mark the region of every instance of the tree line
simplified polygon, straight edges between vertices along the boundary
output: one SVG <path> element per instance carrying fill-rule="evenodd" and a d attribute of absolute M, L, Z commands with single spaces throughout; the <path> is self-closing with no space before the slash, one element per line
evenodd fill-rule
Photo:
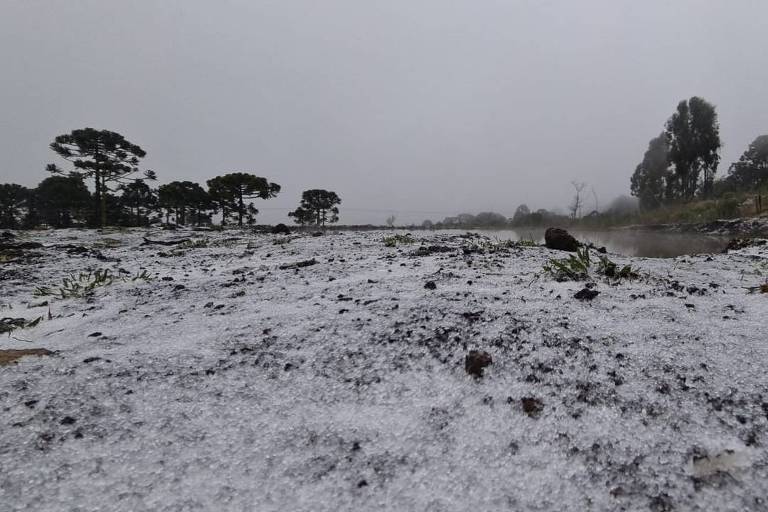
<path fill-rule="evenodd" d="M 651 140 L 641 162 L 636 167 L 630 181 L 632 195 L 638 197 L 641 210 L 652 210 L 671 203 L 687 202 L 697 199 L 719 198 L 729 194 L 763 191 L 768 185 L 768 135 L 758 136 L 748 147 L 738 161 L 730 164 L 726 177 L 715 179 L 720 160 L 721 144 L 718 119 L 715 106 L 701 98 L 694 96 L 687 100 L 680 101 L 675 111 L 665 124 L 662 132 Z"/>
<path fill-rule="evenodd" d="M 51 150 L 70 164 L 67 170 L 55 164 L 46 165 L 46 170 L 52 174 L 32 189 L 13 183 L 0 184 L 0 229 L 34 228 L 43 225 L 55 228 L 63 228 L 79 225 L 93 227 L 118 226 L 145 226 L 159 222 L 193 225 L 211 224 L 214 215 L 220 215 L 221 224 L 253 225 L 258 211 L 253 200 L 275 198 L 281 190 L 280 185 L 260 176 L 244 172 L 233 172 L 208 179 L 205 187 L 190 181 L 175 181 L 153 188 L 150 184 L 158 179 L 153 170 L 139 170 L 141 161 L 147 152 L 117 132 L 84 128 L 57 136 L 50 145 Z M 297 224 L 322 226 L 338 221 L 340 198 L 335 192 L 318 189 L 304 190 L 298 208 L 288 214 Z"/>
<path fill-rule="evenodd" d="M 533 211 L 527 204 L 521 204 L 516 209 L 513 216 L 509 218 L 500 213 L 492 212 L 482 212 L 475 215 L 467 213 L 446 217 L 440 221 L 424 220 L 420 226 L 425 229 L 497 229 L 527 227 L 542 227 L 556 225 L 570 225 L 575 219 L 573 211 L 573 206 L 569 207 L 570 213 L 566 214 L 541 208 Z M 626 196 L 619 196 L 608 203 L 607 207 L 600 212 L 593 210 L 585 217 L 597 221 L 601 220 L 614 221 L 629 218 L 637 209 L 637 201 Z"/>

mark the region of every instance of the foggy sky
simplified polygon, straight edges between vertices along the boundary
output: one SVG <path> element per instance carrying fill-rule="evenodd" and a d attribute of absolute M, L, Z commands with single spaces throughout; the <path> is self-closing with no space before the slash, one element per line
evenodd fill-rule
<path fill-rule="evenodd" d="M 453 213 L 492 210 L 509 215 L 523 201 L 533 209 L 567 207 L 573 179 L 590 183 L 602 204 L 629 190 L 629 178 L 651 138 L 660 133 L 679 100 L 698 94 L 718 106 L 723 146 L 720 176 L 757 135 L 768 133 L 768 30 L 768 1 L 667 1 L 329 0 L 216 1 L 2 0 L 0 7 L 0 45 L 2 116 L 0 127 L 0 181 L 34 186 L 46 176 L 45 163 L 65 164 L 47 146 L 56 135 L 87 126 L 118 131 L 148 151 L 142 167 L 157 171 L 160 184 L 180 178 L 200 182 L 224 172 L 245 171 L 264 176 L 284 187 L 277 199 L 257 202 L 260 222 L 284 221 L 305 188 L 333 189 L 343 198 L 341 222 L 381 222 L 392 212 L 403 222 L 438 219 Z"/>

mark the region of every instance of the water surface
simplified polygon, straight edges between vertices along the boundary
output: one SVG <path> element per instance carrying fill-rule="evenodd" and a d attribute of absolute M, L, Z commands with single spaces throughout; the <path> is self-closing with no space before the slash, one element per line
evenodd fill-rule
<path fill-rule="evenodd" d="M 574 230 L 570 232 L 580 241 L 593 244 L 598 247 L 604 246 L 610 252 L 627 256 L 648 257 L 675 257 L 685 255 L 722 252 L 726 246 L 729 239 L 725 237 L 695 234 L 666 233 L 649 231 L 633 230 L 579 231 Z M 544 243 L 544 229 L 530 229 L 506 230 L 475 231 L 491 237 L 506 240 L 532 239 L 540 243 Z"/>

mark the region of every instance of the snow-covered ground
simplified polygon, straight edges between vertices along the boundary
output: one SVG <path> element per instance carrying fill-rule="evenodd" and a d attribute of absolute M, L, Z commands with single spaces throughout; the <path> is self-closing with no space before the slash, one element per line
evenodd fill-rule
<path fill-rule="evenodd" d="M 0 349 L 45 348 L 56 353 L 46 357 L 29 356 L 0 368 L 0 510 L 260 510 L 766 510 L 768 506 L 768 295 L 745 290 L 765 281 L 767 246 L 718 255 L 668 259 L 610 258 L 638 269 L 641 278 L 615 284 L 596 274 L 589 280 L 600 293 L 592 302 L 573 298 L 585 282 L 558 282 L 541 272 L 548 259 L 567 255 L 537 247 L 484 247 L 483 238 L 416 232 L 416 244 L 385 248 L 382 232 L 282 236 L 239 232 L 131 231 L 105 233 L 72 230 L 22 235 L 19 240 L 46 244 L 0 266 L 0 317 L 44 318 L 36 325 L 0 336 Z M 126 279 L 95 289 L 90 298 L 35 297 L 35 287 L 57 288 L 68 274 L 107 268 Z M 489 352 L 494 361 L 477 380 L 464 371 L 464 357 L 472 348 Z M 179 246 L 142 245 L 142 236 L 166 241 L 190 236 L 200 242 Z M 280 268 L 314 258 L 315 265 Z M 153 280 L 130 279 L 145 269 Z M 421 245 L 442 247 L 441 251 L 417 250 Z"/>

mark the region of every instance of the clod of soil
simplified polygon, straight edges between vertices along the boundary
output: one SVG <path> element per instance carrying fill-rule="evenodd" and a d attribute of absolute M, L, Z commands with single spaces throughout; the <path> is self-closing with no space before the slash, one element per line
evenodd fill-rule
<path fill-rule="evenodd" d="M 551 249 L 575 252 L 579 248 L 580 244 L 577 240 L 564 229 L 551 227 L 546 230 L 545 235 L 545 246 Z"/>
<path fill-rule="evenodd" d="M 484 351 L 472 350 L 465 356 L 465 371 L 469 374 L 479 378 L 483 376 L 484 368 L 493 363 L 491 355 Z"/>
<path fill-rule="evenodd" d="M 596 290 L 592 290 L 587 288 L 583 288 L 583 289 L 577 292 L 574 296 L 576 299 L 584 301 L 590 301 L 597 297 L 600 292 Z"/>
<path fill-rule="evenodd" d="M 521 399 L 523 411 L 525 414 L 532 418 L 538 418 L 543 410 L 544 404 L 540 399 L 536 398 L 529 397 L 525 397 Z"/>

